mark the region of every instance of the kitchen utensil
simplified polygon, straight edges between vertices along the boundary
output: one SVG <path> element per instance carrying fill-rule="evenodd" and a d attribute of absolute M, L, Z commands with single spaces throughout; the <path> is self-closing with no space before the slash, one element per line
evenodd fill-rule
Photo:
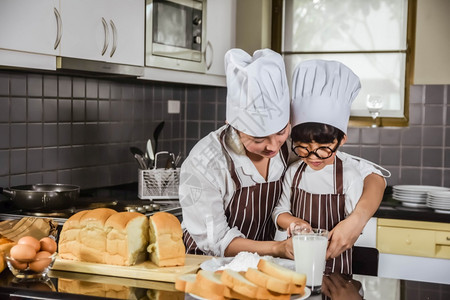
<path fill-rule="evenodd" d="M 168 169 L 176 169 L 175 164 L 175 158 L 174 153 L 169 153 L 169 156 L 167 158 L 165 167 L 166 171 Z"/>
<path fill-rule="evenodd" d="M 130 146 L 130 151 L 133 155 L 136 154 L 143 156 L 146 154 L 140 149 L 136 147 L 132 146 L 131 148 Z"/>
<path fill-rule="evenodd" d="M 145 163 L 145 158 L 142 156 L 138 154 L 134 154 L 134 156 L 139 165 L 139 168 L 142 169 L 148 169 L 148 166 L 146 162 Z"/>
<path fill-rule="evenodd" d="M 145 169 L 149 168 L 149 161 L 146 157 L 145 153 L 140 149 L 136 147 L 130 147 L 130 151 L 133 155 L 133 156 L 137 161 L 141 169 Z"/>
<path fill-rule="evenodd" d="M 153 148 L 152 143 L 150 138 L 147 142 L 147 144 L 146 153 L 149 160 L 148 168 L 152 168 L 155 158 L 153 150 Z"/>
<path fill-rule="evenodd" d="M 175 163 L 175 168 L 179 167 L 179 164 L 181 160 L 181 151 L 177 156 L 174 163 Z"/>
<path fill-rule="evenodd" d="M 80 187 L 75 185 L 61 184 L 35 184 L 31 185 L 24 185 L 7 188 L 0 188 L 0 193 L 1 193 L 9 197 L 9 199 L 17 208 L 31 210 L 49 210 L 64 209 L 72 207 L 79 196 L 80 191 Z"/>
<path fill-rule="evenodd" d="M 161 132 L 164 126 L 165 122 L 163 120 L 162 122 L 158 124 L 154 131 L 153 135 L 155 147 L 154 149 L 154 153 L 158 153 L 158 149 L 157 147 L 158 143 L 158 139 Z"/>

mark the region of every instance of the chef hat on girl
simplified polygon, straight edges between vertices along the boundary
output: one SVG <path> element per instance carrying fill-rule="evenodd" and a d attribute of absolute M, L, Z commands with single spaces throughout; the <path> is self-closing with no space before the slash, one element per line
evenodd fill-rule
<path fill-rule="evenodd" d="M 292 90 L 291 115 L 292 127 L 302 123 L 313 122 L 322 123 L 334 126 L 342 131 L 346 134 L 350 113 L 352 103 L 358 94 L 361 87 L 359 78 L 345 65 L 337 61 L 315 60 L 309 60 L 299 63 L 295 68 L 292 80 L 293 89 Z"/>
<path fill-rule="evenodd" d="M 286 126 L 289 121 L 289 89 L 287 81 L 284 62 L 281 55 L 269 49 L 258 50 L 254 52 L 253 57 L 241 49 L 231 49 L 225 55 L 225 66 L 227 85 L 227 95 L 226 118 L 228 123 L 236 129 L 252 136 L 258 137 L 262 137 L 270 135 L 280 131 Z"/>

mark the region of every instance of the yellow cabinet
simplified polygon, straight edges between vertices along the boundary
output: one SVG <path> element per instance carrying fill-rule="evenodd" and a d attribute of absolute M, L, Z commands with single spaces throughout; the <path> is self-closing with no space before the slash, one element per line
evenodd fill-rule
<path fill-rule="evenodd" d="M 377 249 L 382 253 L 417 256 L 443 258 L 450 259 L 450 224 L 444 223 L 427 222 L 383 219 L 378 218 L 377 231 Z"/>

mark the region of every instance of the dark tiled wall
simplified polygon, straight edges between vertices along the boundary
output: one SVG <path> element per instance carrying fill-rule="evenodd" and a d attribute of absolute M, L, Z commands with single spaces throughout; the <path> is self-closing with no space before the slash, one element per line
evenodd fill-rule
<path fill-rule="evenodd" d="M 74 76 L 8 71 L 0 71 L 0 183 L 1 187 L 42 182 L 54 182 L 78 184 L 84 188 L 119 184 L 137 181 L 137 165 L 129 151 L 130 146 L 145 147 L 147 139 L 153 136 L 153 130 L 161 121 L 165 121 L 158 148 L 186 155 L 196 142 L 206 134 L 224 124 L 226 88 L 178 84 L 171 84 L 134 80 L 104 79 Z M 392 177 L 388 179 L 388 184 L 418 184 L 450 186 L 450 161 L 450 114 L 446 112 L 449 104 L 449 87 L 443 85 L 411 86 L 410 113 L 410 126 L 403 128 L 348 128 L 349 139 L 343 150 L 382 165 L 392 171 Z M 167 100 L 181 100 L 181 114 L 167 114 Z"/>
<path fill-rule="evenodd" d="M 348 128 L 348 143 L 342 148 L 347 152 L 370 160 L 383 166 L 391 171 L 392 177 L 388 179 L 388 185 L 403 184 L 416 184 L 446 186 L 450 187 L 450 115 L 448 110 L 450 103 L 449 86 L 443 85 L 418 85 L 410 87 L 410 122 L 409 127 L 399 128 Z"/>
<path fill-rule="evenodd" d="M 158 142 L 158 149 L 172 151 L 177 155 L 179 151 L 185 156 L 194 143 L 209 131 L 223 124 L 225 117 L 224 103 L 226 89 L 177 84 L 166 84 L 135 80 L 120 80 L 9 71 L 0 71 L 0 186 L 4 187 L 43 182 L 48 183 L 70 183 L 79 185 L 83 188 L 112 185 L 137 181 L 137 165 L 129 150 L 129 146 L 137 146 L 144 149 L 148 138 L 153 137 L 153 130 L 162 121 L 166 121 Z M 181 114 L 167 114 L 167 100 L 181 100 Z"/>

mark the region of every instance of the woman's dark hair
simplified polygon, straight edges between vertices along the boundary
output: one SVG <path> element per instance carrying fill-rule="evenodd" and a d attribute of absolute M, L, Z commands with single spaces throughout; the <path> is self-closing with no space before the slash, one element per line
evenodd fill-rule
<path fill-rule="evenodd" d="M 292 128 L 291 135 L 292 141 L 295 142 L 309 143 L 314 141 L 320 144 L 324 144 L 333 143 L 335 139 L 340 143 L 343 138 L 345 134 L 337 128 L 333 126 L 321 123 L 310 122 L 308 123 L 304 123 L 297 125 Z"/>

